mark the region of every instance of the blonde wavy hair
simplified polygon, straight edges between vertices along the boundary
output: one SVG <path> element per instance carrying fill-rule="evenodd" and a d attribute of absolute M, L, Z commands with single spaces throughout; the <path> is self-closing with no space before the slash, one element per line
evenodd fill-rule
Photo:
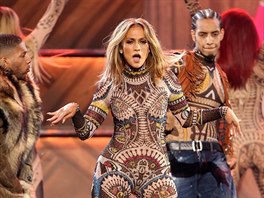
<path fill-rule="evenodd" d="M 120 84 L 122 81 L 122 73 L 124 70 L 125 61 L 123 57 L 119 52 L 120 49 L 122 49 L 122 44 L 129 29 L 133 26 L 137 25 L 142 27 L 146 38 L 149 44 L 150 52 L 146 60 L 146 67 L 149 68 L 150 75 L 154 83 L 157 79 L 161 79 L 163 77 L 165 69 L 168 65 L 167 61 L 155 32 L 151 24 L 144 19 L 140 18 L 129 18 L 120 22 L 118 26 L 115 29 L 110 36 L 109 40 L 106 42 L 107 46 L 106 51 L 106 63 L 104 72 L 102 74 L 100 82 L 104 82 L 108 80 L 112 82 L 114 86 Z"/>
<path fill-rule="evenodd" d="M 15 11 L 8 7 L 0 6 L 0 34 L 14 34 L 23 38 L 24 36 L 21 30 L 20 26 L 20 22 L 19 18 L 15 12 Z"/>

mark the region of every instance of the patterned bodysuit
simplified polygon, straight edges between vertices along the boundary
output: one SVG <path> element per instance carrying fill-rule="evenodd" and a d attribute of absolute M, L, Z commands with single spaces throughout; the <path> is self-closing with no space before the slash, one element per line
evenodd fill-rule
<path fill-rule="evenodd" d="M 238 115 L 241 120 L 241 127 L 242 133 L 234 139 L 234 155 L 237 160 L 237 165 L 235 166 L 234 175 L 235 182 L 238 183 L 239 179 L 245 172 L 249 167 L 253 170 L 257 183 L 261 193 L 262 197 L 264 197 L 264 161 L 263 157 L 264 153 L 264 43 L 262 46 L 257 63 L 254 67 L 254 71 L 243 89 L 233 90 L 230 94 L 230 98 L 233 110 Z"/>
<path fill-rule="evenodd" d="M 166 121 L 166 114 L 168 107 L 177 118 L 182 125 L 189 126 L 200 122 L 194 117 L 200 117 L 200 113 L 205 114 L 203 120 L 220 118 L 219 109 L 212 111 L 212 117 L 206 116 L 206 112 L 198 111 L 189 111 L 186 101 L 176 77 L 172 71 L 168 70 L 162 80 L 159 80 L 154 86 L 147 68 L 143 67 L 136 70 L 127 66 L 123 74 L 124 81 L 121 85 L 114 87 L 109 82 L 99 85 L 98 89 L 93 98 L 92 102 L 84 116 L 78 111 L 73 118 L 73 122 L 77 133 L 82 140 L 92 136 L 93 132 L 104 120 L 110 109 L 114 120 L 114 133 L 110 142 L 104 150 L 97 162 L 94 175 L 92 197 L 128 197 L 132 193 L 140 197 L 177 197 L 177 192 L 173 181 L 170 175 L 170 171 L 169 162 L 166 153 L 166 146 L 164 138 L 164 133 Z"/>

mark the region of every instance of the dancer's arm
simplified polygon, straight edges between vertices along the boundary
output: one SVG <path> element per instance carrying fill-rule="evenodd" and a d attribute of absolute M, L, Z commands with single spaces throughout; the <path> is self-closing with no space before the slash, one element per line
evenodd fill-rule
<path fill-rule="evenodd" d="M 186 4 L 187 8 L 189 11 L 191 16 L 193 16 L 197 11 L 202 9 L 199 3 L 199 0 L 184 0 L 184 1 Z"/>
<path fill-rule="evenodd" d="M 35 50 L 39 51 L 39 50 L 44 44 L 49 35 L 53 29 L 58 19 L 64 8 L 66 3 L 69 0 L 51 0 L 51 1 L 46 11 L 42 17 L 39 21 L 35 29 L 26 37 L 25 41 L 28 42 L 33 42 L 35 49 Z"/>
<path fill-rule="evenodd" d="M 57 124 L 60 122 L 64 123 L 68 118 L 72 118 L 73 124 L 76 132 L 80 139 L 84 140 L 91 137 L 97 128 L 102 124 L 106 117 L 109 111 L 111 87 L 112 84 L 106 83 L 102 85 L 99 85 L 97 90 L 93 97 L 92 101 L 88 108 L 88 109 L 84 116 L 80 111 L 77 103 L 70 103 L 66 105 L 58 110 L 54 112 L 47 112 L 51 117 L 47 121 L 51 122 L 51 126 Z"/>
<path fill-rule="evenodd" d="M 26 44 L 28 48 L 28 53 L 30 56 L 32 60 L 32 69 L 31 71 L 34 78 L 35 79 L 40 82 L 48 82 L 49 84 L 50 79 L 50 75 L 48 74 L 40 63 L 38 59 L 38 53 L 40 49 L 45 43 L 50 34 L 54 27 L 59 17 L 63 10 L 65 5 L 68 0 L 51 0 L 51 1 L 46 11 L 43 16 L 39 21 L 36 27 L 25 39 Z"/>

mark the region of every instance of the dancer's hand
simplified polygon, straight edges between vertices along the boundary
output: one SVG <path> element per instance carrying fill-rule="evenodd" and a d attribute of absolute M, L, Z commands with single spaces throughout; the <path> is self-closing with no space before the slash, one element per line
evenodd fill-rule
<path fill-rule="evenodd" d="M 231 108 L 228 107 L 227 112 L 225 116 L 225 121 L 226 119 L 227 123 L 232 124 L 235 126 L 236 130 L 235 129 L 236 133 L 232 134 L 235 136 L 237 132 L 239 135 L 241 132 L 240 124 L 239 123 L 240 121 Z"/>
<path fill-rule="evenodd" d="M 46 120 L 50 122 L 51 122 L 51 126 L 56 124 L 62 121 L 63 124 L 68 118 L 72 118 L 75 114 L 79 105 L 76 103 L 69 103 L 67 104 L 58 110 L 53 112 L 48 112 L 47 114 L 53 117 Z"/>

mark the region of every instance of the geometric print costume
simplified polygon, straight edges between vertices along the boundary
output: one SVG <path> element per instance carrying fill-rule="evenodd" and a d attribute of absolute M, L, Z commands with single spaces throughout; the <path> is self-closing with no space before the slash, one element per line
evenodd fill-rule
<path fill-rule="evenodd" d="M 234 148 L 234 157 L 238 160 L 234 170 L 234 179 L 236 184 L 238 183 L 240 178 L 245 172 L 248 168 L 252 169 L 262 197 L 264 197 L 264 161 L 263 157 L 264 153 L 264 45 L 263 43 L 259 54 L 251 76 L 244 87 L 236 90 L 232 90 L 230 94 L 230 99 L 233 110 L 238 115 L 241 120 L 240 124 L 242 133 L 233 140 Z"/>
<path fill-rule="evenodd" d="M 198 125 L 194 125 L 188 128 L 184 128 L 177 123 L 172 115 L 168 113 L 167 135 L 166 139 L 168 148 L 168 155 L 170 162 L 172 175 L 178 190 L 178 196 L 182 198 L 211 197 L 235 197 L 236 193 L 233 180 L 230 169 L 226 161 L 223 147 L 219 144 L 220 132 L 216 121 L 209 122 Z M 227 104 L 227 84 L 226 77 L 219 66 L 215 62 L 215 57 L 208 57 L 204 56 L 198 51 L 187 51 L 183 52 L 176 52 L 176 56 L 179 56 L 178 66 L 174 68 L 174 72 L 177 76 L 181 84 L 185 96 L 191 110 L 206 109 L 213 109 Z M 197 141 L 200 146 L 198 150 L 193 147 Z M 226 134 L 223 129 L 223 133 L 225 139 Z M 231 148 L 227 146 L 226 148 Z"/>
<path fill-rule="evenodd" d="M 193 52 L 191 51 L 187 51 L 183 52 L 175 52 L 177 56 L 181 57 L 179 60 L 177 67 L 174 67 L 174 72 L 181 81 L 182 88 L 185 96 L 186 96 L 189 106 L 192 110 L 197 109 L 209 109 L 218 107 L 224 105 L 226 100 L 225 90 L 224 86 L 226 86 L 225 79 L 221 74 L 220 68 L 215 65 L 214 57 L 211 59 L 204 56 L 198 51 Z M 173 126 L 172 134 L 174 135 L 173 139 L 174 141 L 176 136 L 178 141 L 191 141 L 196 140 L 207 141 L 211 141 L 218 142 L 218 130 L 216 126 L 218 120 L 216 121 L 204 123 L 203 125 L 196 125 L 189 128 L 183 128 L 173 119 L 170 128 L 171 130 Z M 167 140 L 170 141 L 170 135 L 168 135 Z M 187 67 L 188 65 L 192 65 L 193 68 Z"/>
<path fill-rule="evenodd" d="M 165 73 L 164 77 L 154 84 L 151 78 L 148 67 L 143 66 L 137 70 L 125 65 L 122 83 L 114 87 L 110 81 L 100 84 L 84 117 L 78 110 L 72 119 L 78 136 L 83 140 L 92 136 L 94 132 L 102 123 L 106 117 L 108 112 L 111 111 L 114 121 L 114 133 L 109 143 L 99 157 L 96 166 L 93 181 L 92 197 L 98 197 L 102 198 L 107 197 L 129 197 L 131 193 L 139 197 L 149 198 L 150 197 L 169 197 L 173 198 L 177 197 L 177 191 L 170 173 L 170 166 L 166 151 L 165 136 L 164 132 L 166 123 L 166 113 L 169 108 L 181 124 L 186 127 L 196 124 L 202 124 L 201 121 L 205 122 L 223 117 L 222 110 L 218 108 L 210 111 L 190 111 L 180 86 L 174 73 L 169 68 Z"/>

